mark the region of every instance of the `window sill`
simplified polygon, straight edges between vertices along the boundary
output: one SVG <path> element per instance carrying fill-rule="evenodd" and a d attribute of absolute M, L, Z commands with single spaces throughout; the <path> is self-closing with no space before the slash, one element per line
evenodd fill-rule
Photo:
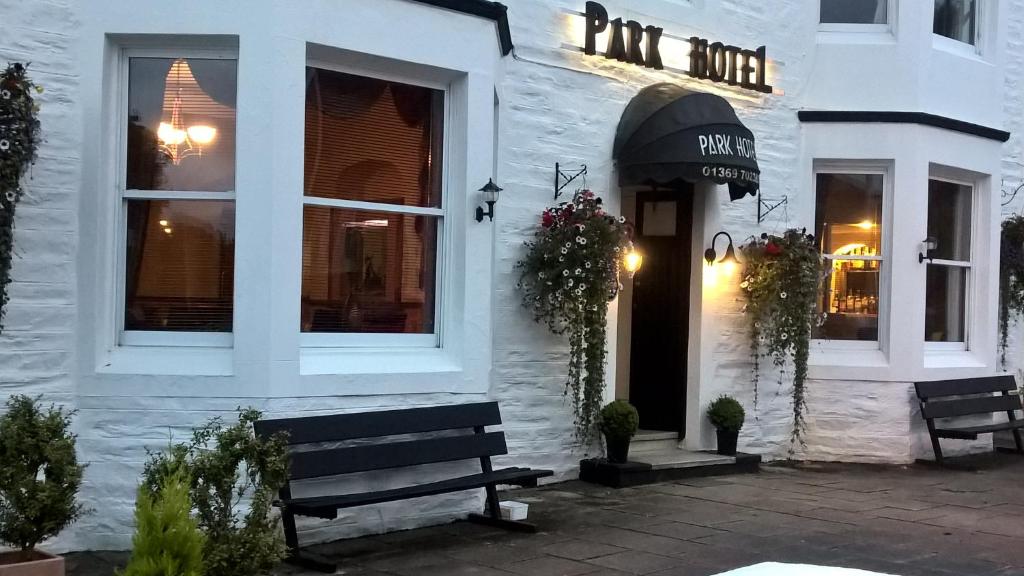
<path fill-rule="evenodd" d="M 924 355 L 923 362 L 924 368 L 984 368 L 988 365 L 975 354 L 970 351 L 959 349 L 930 349 L 926 348 Z"/>
<path fill-rule="evenodd" d="M 897 42 L 895 34 L 886 26 L 868 25 L 865 29 L 859 30 L 854 27 L 839 27 L 819 28 L 816 37 L 817 44 L 848 45 L 890 45 L 895 46 Z"/>
<path fill-rule="evenodd" d="M 447 353 L 441 348 L 378 348 L 304 348 L 300 350 L 299 365 L 299 373 L 304 376 L 327 375 L 390 374 L 429 374 L 448 373 L 453 374 L 461 372 L 461 366 Z"/>
<path fill-rule="evenodd" d="M 933 49 L 943 52 L 982 64 L 991 65 L 991 63 L 984 59 L 981 54 L 979 48 L 975 45 L 963 42 L 939 35 L 933 33 L 933 40 L 932 45 Z"/>
<path fill-rule="evenodd" d="M 890 364 L 884 353 L 878 348 L 878 342 L 850 342 L 848 346 L 835 342 L 812 341 L 810 357 L 808 363 L 808 378 L 822 380 L 848 380 L 853 379 L 876 380 L 885 380 L 890 378 Z M 872 348 L 866 348 L 869 344 Z"/>
<path fill-rule="evenodd" d="M 110 352 L 105 363 L 98 366 L 96 370 L 97 374 L 124 374 L 180 376 L 233 376 L 233 348 L 218 347 L 121 346 Z"/>

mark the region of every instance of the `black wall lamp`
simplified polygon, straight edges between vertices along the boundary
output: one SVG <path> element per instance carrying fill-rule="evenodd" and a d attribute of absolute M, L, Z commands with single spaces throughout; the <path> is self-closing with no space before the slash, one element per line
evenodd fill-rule
<path fill-rule="evenodd" d="M 478 190 L 482 193 L 484 200 L 488 207 L 486 213 L 482 207 L 478 206 L 476 210 L 476 220 L 481 223 L 485 215 L 493 222 L 494 210 L 494 206 L 498 199 L 500 193 L 503 189 L 499 187 L 493 182 L 493 178 L 491 178 L 486 185 Z"/>
<path fill-rule="evenodd" d="M 921 244 L 923 252 L 919 252 L 919 263 L 923 263 L 926 258 L 929 262 L 933 261 L 932 252 L 938 248 L 938 242 L 935 237 L 929 236 Z"/>
<path fill-rule="evenodd" d="M 704 258 L 709 265 L 713 265 L 717 258 L 717 253 L 714 247 L 716 242 L 719 237 L 724 235 L 728 240 L 728 245 L 724 256 L 719 262 L 724 264 L 729 267 L 735 266 L 739 263 L 736 256 L 733 240 L 727 232 L 721 231 L 714 236 L 712 240 L 711 245 L 704 253 Z"/>

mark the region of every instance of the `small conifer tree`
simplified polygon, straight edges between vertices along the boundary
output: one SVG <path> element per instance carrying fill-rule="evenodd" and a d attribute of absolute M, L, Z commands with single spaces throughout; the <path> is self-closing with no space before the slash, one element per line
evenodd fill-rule
<path fill-rule="evenodd" d="M 133 549 L 131 559 L 126 569 L 119 576 L 201 576 L 203 572 L 203 549 L 205 538 L 191 515 L 191 501 L 189 495 L 190 482 L 184 472 L 180 470 L 164 477 L 158 490 L 152 493 L 144 484 L 139 487 L 135 512 L 136 532 L 133 538 Z"/>

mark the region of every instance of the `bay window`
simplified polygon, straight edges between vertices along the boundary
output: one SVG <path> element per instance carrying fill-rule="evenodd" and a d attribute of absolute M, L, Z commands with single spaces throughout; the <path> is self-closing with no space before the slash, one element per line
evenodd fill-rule
<path fill-rule="evenodd" d="M 958 343 L 958 347 L 966 346 L 971 262 L 973 184 L 933 178 L 928 181 L 928 237 L 934 248 L 928 251 L 925 308 L 925 341 L 933 343 Z"/>
<path fill-rule="evenodd" d="M 446 90 L 351 74 L 321 66 L 307 67 L 305 126 L 301 310 L 300 326 L 306 346 L 372 346 L 381 345 L 438 346 L 441 258 L 444 233 L 443 174 Z"/>
<path fill-rule="evenodd" d="M 827 273 L 822 299 L 819 303 L 819 310 L 824 316 L 824 321 L 816 329 L 814 338 L 827 340 L 878 342 L 879 312 L 882 305 L 883 234 L 883 203 L 886 174 L 878 171 L 859 171 L 837 166 L 836 171 L 819 169 L 815 176 L 816 199 L 815 220 L 815 235 L 826 263 Z"/>
<path fill-rule="evenodd" d="M 972 45 L 977 44 L 978 14 L 978 0 L 935 0 L 934 7 L 933 32 L 934 34 Z"/>
<path fill-rule="evenodd" d="M 161 53 L 125 53 L 123 72 L 126 76 L 122 127 L 124 171 L 119 188 L 122 207 L 122 272 L 120 284 L 120 344 L 125 345 L 229 345 L 233 325 L 236 80 L 237 61 L 233 55 Z"/>

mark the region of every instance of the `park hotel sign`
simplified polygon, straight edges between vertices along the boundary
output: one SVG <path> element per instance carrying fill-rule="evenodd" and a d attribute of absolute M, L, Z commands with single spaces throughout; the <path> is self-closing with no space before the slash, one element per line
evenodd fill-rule
<path fill-rule="evenodd" d="M 584 15 L 585 21 L 584 53 L 647 68 L 660 70 L 665 68 L 662 52 L 664 32 L 662 28 L 642 24 L 634 20 L 611 19 L 606 9 L 599 2 L 587 1 Z M 673 50 L 687 51 L 688 68 L 681 71 L 692 77 L 764 93 L 771 93 L 773 89 L 766 80 L 766 46 L 752 50 L 692 36 L 687 44 L 673 41 Z M 607 36 L 606 46 L 603 53 L 598 52 L 599 36 Z M 685 55 L 673 53 L 672 57 L 677 60 Z"/>

